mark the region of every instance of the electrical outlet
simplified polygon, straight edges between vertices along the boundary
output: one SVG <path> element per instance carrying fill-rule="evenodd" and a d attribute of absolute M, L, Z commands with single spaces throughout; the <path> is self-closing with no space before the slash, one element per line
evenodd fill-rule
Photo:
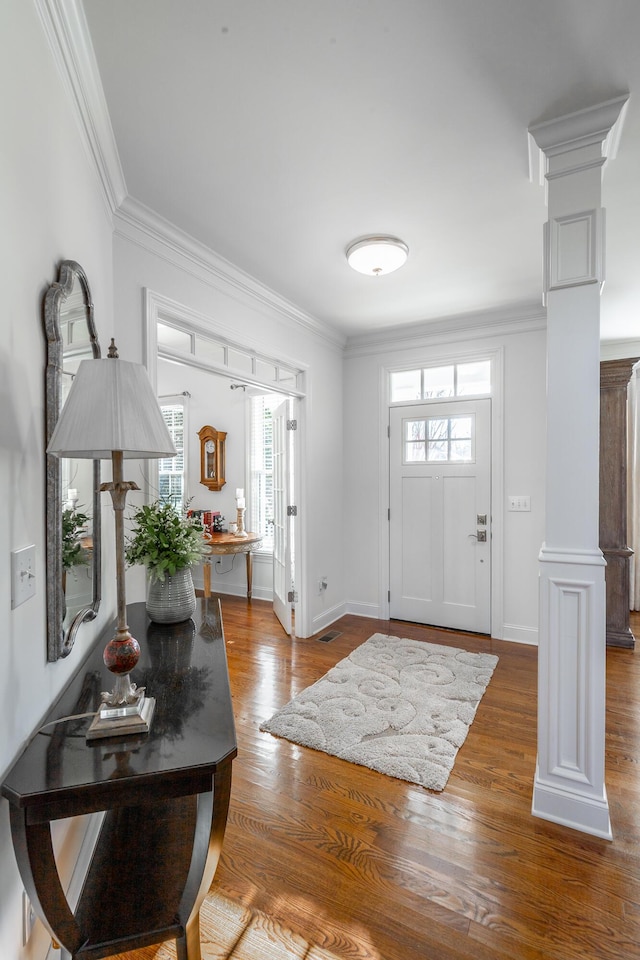
<path fill-rule="evenodd" d="M 35 545 L 11 552 L 11 604 L 12 610 L 36 594 L 35 570 Z"/>
<path fill-rule="evenodd" d="M 29 940 L 35 924 L 35 913 L 32 905 L 27 893 L 23 889 L 22 898 L 22 945 L 26 946 Z"/>
<path fill-rule="evenodd" d="M 318 581 L 318 594 L 322 594 L 327 588 L 328 584 L 328 580 L 326 576 L 322 576 Z"/>

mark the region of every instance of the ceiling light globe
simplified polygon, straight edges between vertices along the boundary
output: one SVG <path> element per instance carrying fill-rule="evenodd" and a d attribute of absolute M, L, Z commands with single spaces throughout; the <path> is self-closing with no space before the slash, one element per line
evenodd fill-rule
<path fill-rule="evenodd" d="M 346 255 L 349 265 L 356 271 L 368 276 L 379 276 L 393 272 L 405 264 L 408 256 L 408 246 L 402 241 L 394 237 L 382 236 L 372 236 L 355 241 L 347 248 Z"/>

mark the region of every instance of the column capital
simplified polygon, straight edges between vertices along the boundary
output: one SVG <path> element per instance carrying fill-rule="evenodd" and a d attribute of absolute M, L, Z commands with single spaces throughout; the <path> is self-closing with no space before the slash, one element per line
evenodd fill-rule
<path fill-rule="evenodd" d="M 607 160 L 615 158 L 630 95 L 625 94 L 608 101 L 557 118 L 532 125 L 529 130 L 530 179 L 543 185 L 545 178 L 560 176 L 593 166 L 604 166 Z"/>

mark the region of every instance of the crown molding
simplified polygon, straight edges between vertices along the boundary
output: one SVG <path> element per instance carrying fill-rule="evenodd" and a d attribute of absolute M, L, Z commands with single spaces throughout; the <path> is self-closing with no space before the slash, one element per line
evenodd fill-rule
<path fill-rule="evenodd" d="M 112 215 L 126 196 L 126 186 L 104 93 L 81 0 L 34 0 L 49 46 L 78 121 L 84 144 L 97 172 L 108 211 Z"/>
<path fill-rule="evenodd" d="M 435 345 L 472 339 L 484 339 L 499 336 L 504 336 L 546 329 L 546 312 L 540 304 L 521 303 L 508 307 L 446 317 L 398 327 L 381 329 L 377 331 L 348 338 L 344 356 L 351 358 L 376 354 L 382 352 L 399 352 L 410 348 Z"/>
<path fill-rule="evenodd" d="M 338 331 L 307 314 L 248 274 L 135 199 L 127 197 L 116 212 L 114 218 L 114 234 L 140 246 L 223 293 L 252 307 L 260 309 L 271 317 L 275 314 L 282 320 L 296 325 L 342 351 L 346 342 L 346 337 Z"/>

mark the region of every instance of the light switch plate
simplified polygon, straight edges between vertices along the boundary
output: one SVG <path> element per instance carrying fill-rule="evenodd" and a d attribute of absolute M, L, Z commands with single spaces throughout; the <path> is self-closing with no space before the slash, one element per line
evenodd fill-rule
<path fill-rule="evenodd" d="M 35 566 L 35 546 L 31 545 L 11 552 L 11 605 L 12 609 L 16 608 L 36 593 Z"/>
<path fill-rule="evenodd" d="M 511 512 L 529 512 L 531 509 L 530 500 L 530 496 L 526 495 L 510 495 L 508 498 L 508 510 Z"/>

